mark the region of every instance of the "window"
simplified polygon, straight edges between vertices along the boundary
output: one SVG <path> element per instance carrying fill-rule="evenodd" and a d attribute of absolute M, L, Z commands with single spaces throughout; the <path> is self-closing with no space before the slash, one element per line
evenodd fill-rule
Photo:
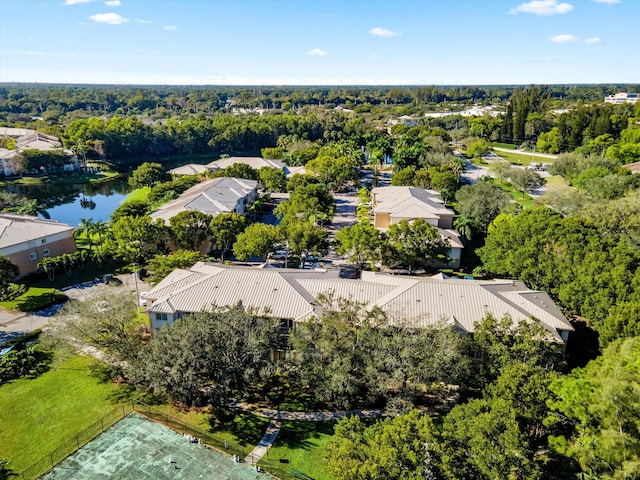
<path fill-rule="evenodd" d="M 156 313 L 155 315 L 156 321 L 168 321 L 168 317 L 166 313 Z"/>
<path fill-rule="evenodd" d="M 37 260 L 37 254 L 34 252 L 30 254 L 30 260 L 34 261 Z"/>
<path fill-rule="evenodd" d="M 41 239 L 41 243 L 43 244 L 47 243 L 47 239 L 45 238 L 43 239 Z"/>
<path fill-rule="evenodd" d="M 45 257 L 49 257 L 50 253 L 49 249 L 44 249 L 43 252 L 43 256 Z"/>

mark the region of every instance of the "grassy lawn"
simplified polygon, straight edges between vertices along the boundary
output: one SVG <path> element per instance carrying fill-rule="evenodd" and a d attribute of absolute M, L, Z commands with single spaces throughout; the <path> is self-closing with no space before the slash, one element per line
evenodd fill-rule
<path fill-rule="evenodd" d="M 19 473 L 55 449 L 72 439 L 76 434 L 118 407 L 117 394 L 119 387 L 110 383 L 104 383 L 90 374 L 88 367 L 93 360 L 83 357 L 73 357 L 59 365 L 53 365 L 51 370 L 34 379 L 22 379 L 0 386 L 0 457 L 10 461 L 10 466 L 14 472 Z"/>
<path fill-rule="evenodd" d="M 58 185 L 71 184 L 98 183 L 111 180 L 120 175 L 116 172 L 102 172 L 95 174 L 82 174 L 78 173 L 65 175 L 30 177 L 22 177 L 14 179 L 0 181 L 0 186 L 15 185 L 33 185 L 54 184 Z"/>
<path fill-rule="evenodd" d="M 150 187 L 145 187 L 133 190 L 126 198 L 123 203 L 126 203 L 134 201 L 147 201 L 148 196 L 150 192 Z"/>
<path fill-rule="evenodd" d="M 285 422 L 272 448 L 259 464 L 263 466 L 268 471 L 273 471 L 276 475 L 281 472 L 287 474 L 293 469 L 304 473 L 315 480 L 330 480 L 334 478 L 329 474 L 324 457 L 325 449 L 333 434 L 334 422 L 307 422 L 297 421 L 295 422 Z"/>
<path fill-rule="evenodd" d="M 226 440 L 231 453 L 239 452 L 246 455 L 257 445 L 264 434 L 269 420 L 247 413 L 237 413 L 228 421 L 221 424 L 212 424 L 209 408 L 199 409 L 180 409 L 144 393 L 137 392 L 127 385 L 115 385 L 100 375 L 99 370 L 92 373 L 89 368 L 96 361 L 87 357 L 75 356 L 59 364 L 54 363 L 51 369 L 37 378 L 16 380 L 0 386 L 0 458 L 9 460 L 11 469 L 16 473 L 20 473 L 55 450 L 72 442 L 76 435 L 96 422 L 106 415 L 130 411 L 132 397 L 151 404 L 152 418 L 169 419 L 172 427 L 182 431 L 185 424 L 190 429 L 207 432 L 210 443 L 223 449 Z M 146 414 L 146 407 L 137 404 L 136 410 Z"/>
<path fill-rule="evenodd" d="M 0 306 L 12 310 L 22 311 L 26 312 L 39 310 L 59 301 L 66 299 L 66 295 L 55 288 L 50 287 L 46 288 L 36 287 L 31 287 L 27 292 L 10 301 L 0 302 Z"/>
<path fill-rule="evenodd" d="M 558 187 L 567 186 L 566 182 L 565 181 L 562 177 L 558 175 L 553 175 L 555 176 L 550 176 L 545 178 L 546 182 L 547 187 Z"/>
<path fill-rule="evenodd" d="M 512 144 L 496 142 L 495 142 L 491 144 L 496 147 L 501 148 L 507 149 L 514 150 L 516 149 L 516 145 Z"/>
<path fill-rule="evenodd" d="M 526 194 L 523 196 L 522 192 L 513 187 L 509 182 L 503 181 L 498 179 L 494 179 L 494 185 L 512 196 L 515 202 L 521 205 L 525 208 L 530 208 L 536 205 L 534 201 L 530 195 Z"/>

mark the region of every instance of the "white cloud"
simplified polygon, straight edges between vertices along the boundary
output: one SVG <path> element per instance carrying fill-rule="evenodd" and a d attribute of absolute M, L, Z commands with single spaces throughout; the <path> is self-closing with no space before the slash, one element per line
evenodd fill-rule
<path fill-rule="evenodd" d="M 578 38 L 573 35 L 567 34 L 560 34 L 562 35 L 557 35 L 549 38 L 549 40 L 555 43 L 570 43 L 578 41 Z"/>
<path fill-rule="evenodd" d="M 125 18 L 118 14 L 111 12 L 110 13 L 96 14 L 88 17 L 98 23 L 105 23 L 111 25 L 117 25 L 128 22 L 130 19 Z"/>
<path fill-rule="evenodd" d="M 324 56 L 328 55 L 328 51 L 324 51 L 319 48 L 315 48 L 307 52 L 309 55 L 320 56 Z"/>
<path fill-rule="evenodd" d="M 66 0 L 64 4 L 65 5 L 70 5 L 81 4 L 90 3 L 96 0 Z"/>
<path fill-rule="evenodd" d="M 519 5 L 515 8 L 510 10 L 509 14 L 528 13 L 539 15 L 551 15 L 568 13 L 570 11 L 574 8 L 571 4 L 565 3 L 559 3 L 558 0 L 534 0 Z"/>
<path fill-rule="evenodd" d="M 148 24 L 152 23 L 152 20 L 142 19 L 136 18 L 135 21 L 136 23 L 143 24 Z"/>
<path fill-rule="evenodd" d="M 110 6 L 112 7 L 119 6 L 121 5 L 121 1 L 119 0 L 108 0 L 104 2 L 106 6 Z"/>
<path fill-rule="evenodd" d="M 598 37 L 590 37 L 592 38 L 588 38 L 585 42 L 587 44 L 596 44 L 601 43 L 601 39 Z"/>
<path fill-rule="evenodd" d="M 597 3 L 613 4 L 617 4 L 621 3 L 621 0 L 593 0 Z"/>
<path fill-rule="evenodd" d="M 23 51 L 17 52 L 22 55 L 39 56 L 43 56 L 47 55 L 46 52 L 40 51 L 36 51 L 31 50 L 27 51 Z"/>
<path fill-rule="evenodd" d="M 163 25 L 163 29 L 166 31 L 174 31 L 178 28 L 176 26 L 172 25 Z"/>
<path fill-rule="evenodd" d="M 391 30 L 379 27 L 375 27 L 370 30 L 369 31 L 370 34 L 375 36 L 386 37 L 390 37 L 398 35 L 398 33 L 394 32 Z"/>

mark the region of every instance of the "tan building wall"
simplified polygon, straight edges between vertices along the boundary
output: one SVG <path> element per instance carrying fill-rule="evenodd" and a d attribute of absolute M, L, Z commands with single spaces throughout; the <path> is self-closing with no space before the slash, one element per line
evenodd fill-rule
<path fill-rule="evenodd" d="M 388 213 L 375 213 L 374 216 L 374 227 L 379 229 L 382 228 L 388 228 L 390 224 L 390 214 Z"/>
<path fill-rule="evenodd" d="M 20 251 L 5 256 L 20 268 L 20 277 L 33 273 L 37 271 L 37 265 L 43 258 L 50 257 L 55 257 L 67 253 L 74 253 L 77 249 L 75 238 L 72 236 L 56 241 L 44 243 L 44 244 L 39 241 L 31 241 L 24 244 L 24 248 Z"/>

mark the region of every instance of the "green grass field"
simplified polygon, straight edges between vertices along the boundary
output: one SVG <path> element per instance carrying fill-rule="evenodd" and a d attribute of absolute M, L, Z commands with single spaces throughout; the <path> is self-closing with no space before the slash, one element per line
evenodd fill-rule
<path fill-rule="evenodd" d="M 222 445 L 227 441 L 231 449 L 248 454 L 264 435 L 269 420 L 247 413 L 238 413 L 230 420 L 222 424 L 211 424 L 209 409 L 196 409 L 182 410 L 170 404 L 153 402 L 149 395 L 134 391 L 132 387 L 114 384 L 102 378 L 99 373 L 92 373 L 89 367 L 97 364 L 92 358 L 75 356 L 59 364 L 54 363 L 51 369 L 37 378 L 16 380 L 0 386 L 0 458 L 8 460 L 11 470 L 18 474 L 56 449 L 70 442 L 77 434 L 116 409 L 131 410 L 131 398 L 154 403 L 150 408 L 164 420 L 168 416 L 172 421 L 198 431 L 206 431 L 215 444 Z M 144 408 L 137 405 L 136 410 L 145 413 Z"/>
<path fill-rule="evenodd" d="M 66 299 L 66 295 L 53 287 L 44 288 L 36 287 L 31 287 L 25 293 L 10 301 L 0 302 L 0 306 L 11 310 L 24 311 L 33 311 L 42 309 L 58 301 Z"/>
<path fill-rule="evenodd" d="M 133 201 L 147 201 L 148 196 L 150 192 L 150 187 L 145 187 L 133 190 L 126 198 L 123 203 L 127 203 Z"/>
<path fill-rule="evenodd" d="M 328 471 L 324 457 L 325 449 L 333 434 L 334 422 L 311 422 L 285 422 L 272 448 L 259 464 L 269 471 L 269 466 L 275 466 L 275 474 L 278 470 L 288 473 L 293 469 L 303 473 L 315 480 L 332 480 L 333 478 Z"/>
<path fill-rule="evenodd" d="M 76 434 L 118 407 L 119 402 L 117 394 L 119 387 L 110 383 L 104 383 L 90 374 L 89 367 L 93 360 L 83 357 L 73 357 L 58 365 L 53 364 L 51 370 L 34 379 L 18 379 L 0 387 L 0 457 L 9 461 L 9 466 L 14 472 L 19 473 L 55 449 L 72 439 Z"/>
<path fill-rule="evenodd" d="M 9 180 L 0 181 L 0 186 L 15 185 L 31 185 L 54 184 L 59 185 L 70 184 L 99 183 L 111 180 L 120 175 L 116 172 L 102 172 L 95 174 L 83 174 L 77 173 L 64 175 L 29 177 L 22 177 Z"/>
<path fill-rule="evenodd" d="M 550 163 L 554 160 L 541 157 L 535 157 L 531 155 L 527 155 L 508 152 L 500 151 L 495 151 L 494 153 L 499 156 L 503 158 L 512 164 L 525 166 L 530 164 L 531 162 L 544 163 Z"/>

